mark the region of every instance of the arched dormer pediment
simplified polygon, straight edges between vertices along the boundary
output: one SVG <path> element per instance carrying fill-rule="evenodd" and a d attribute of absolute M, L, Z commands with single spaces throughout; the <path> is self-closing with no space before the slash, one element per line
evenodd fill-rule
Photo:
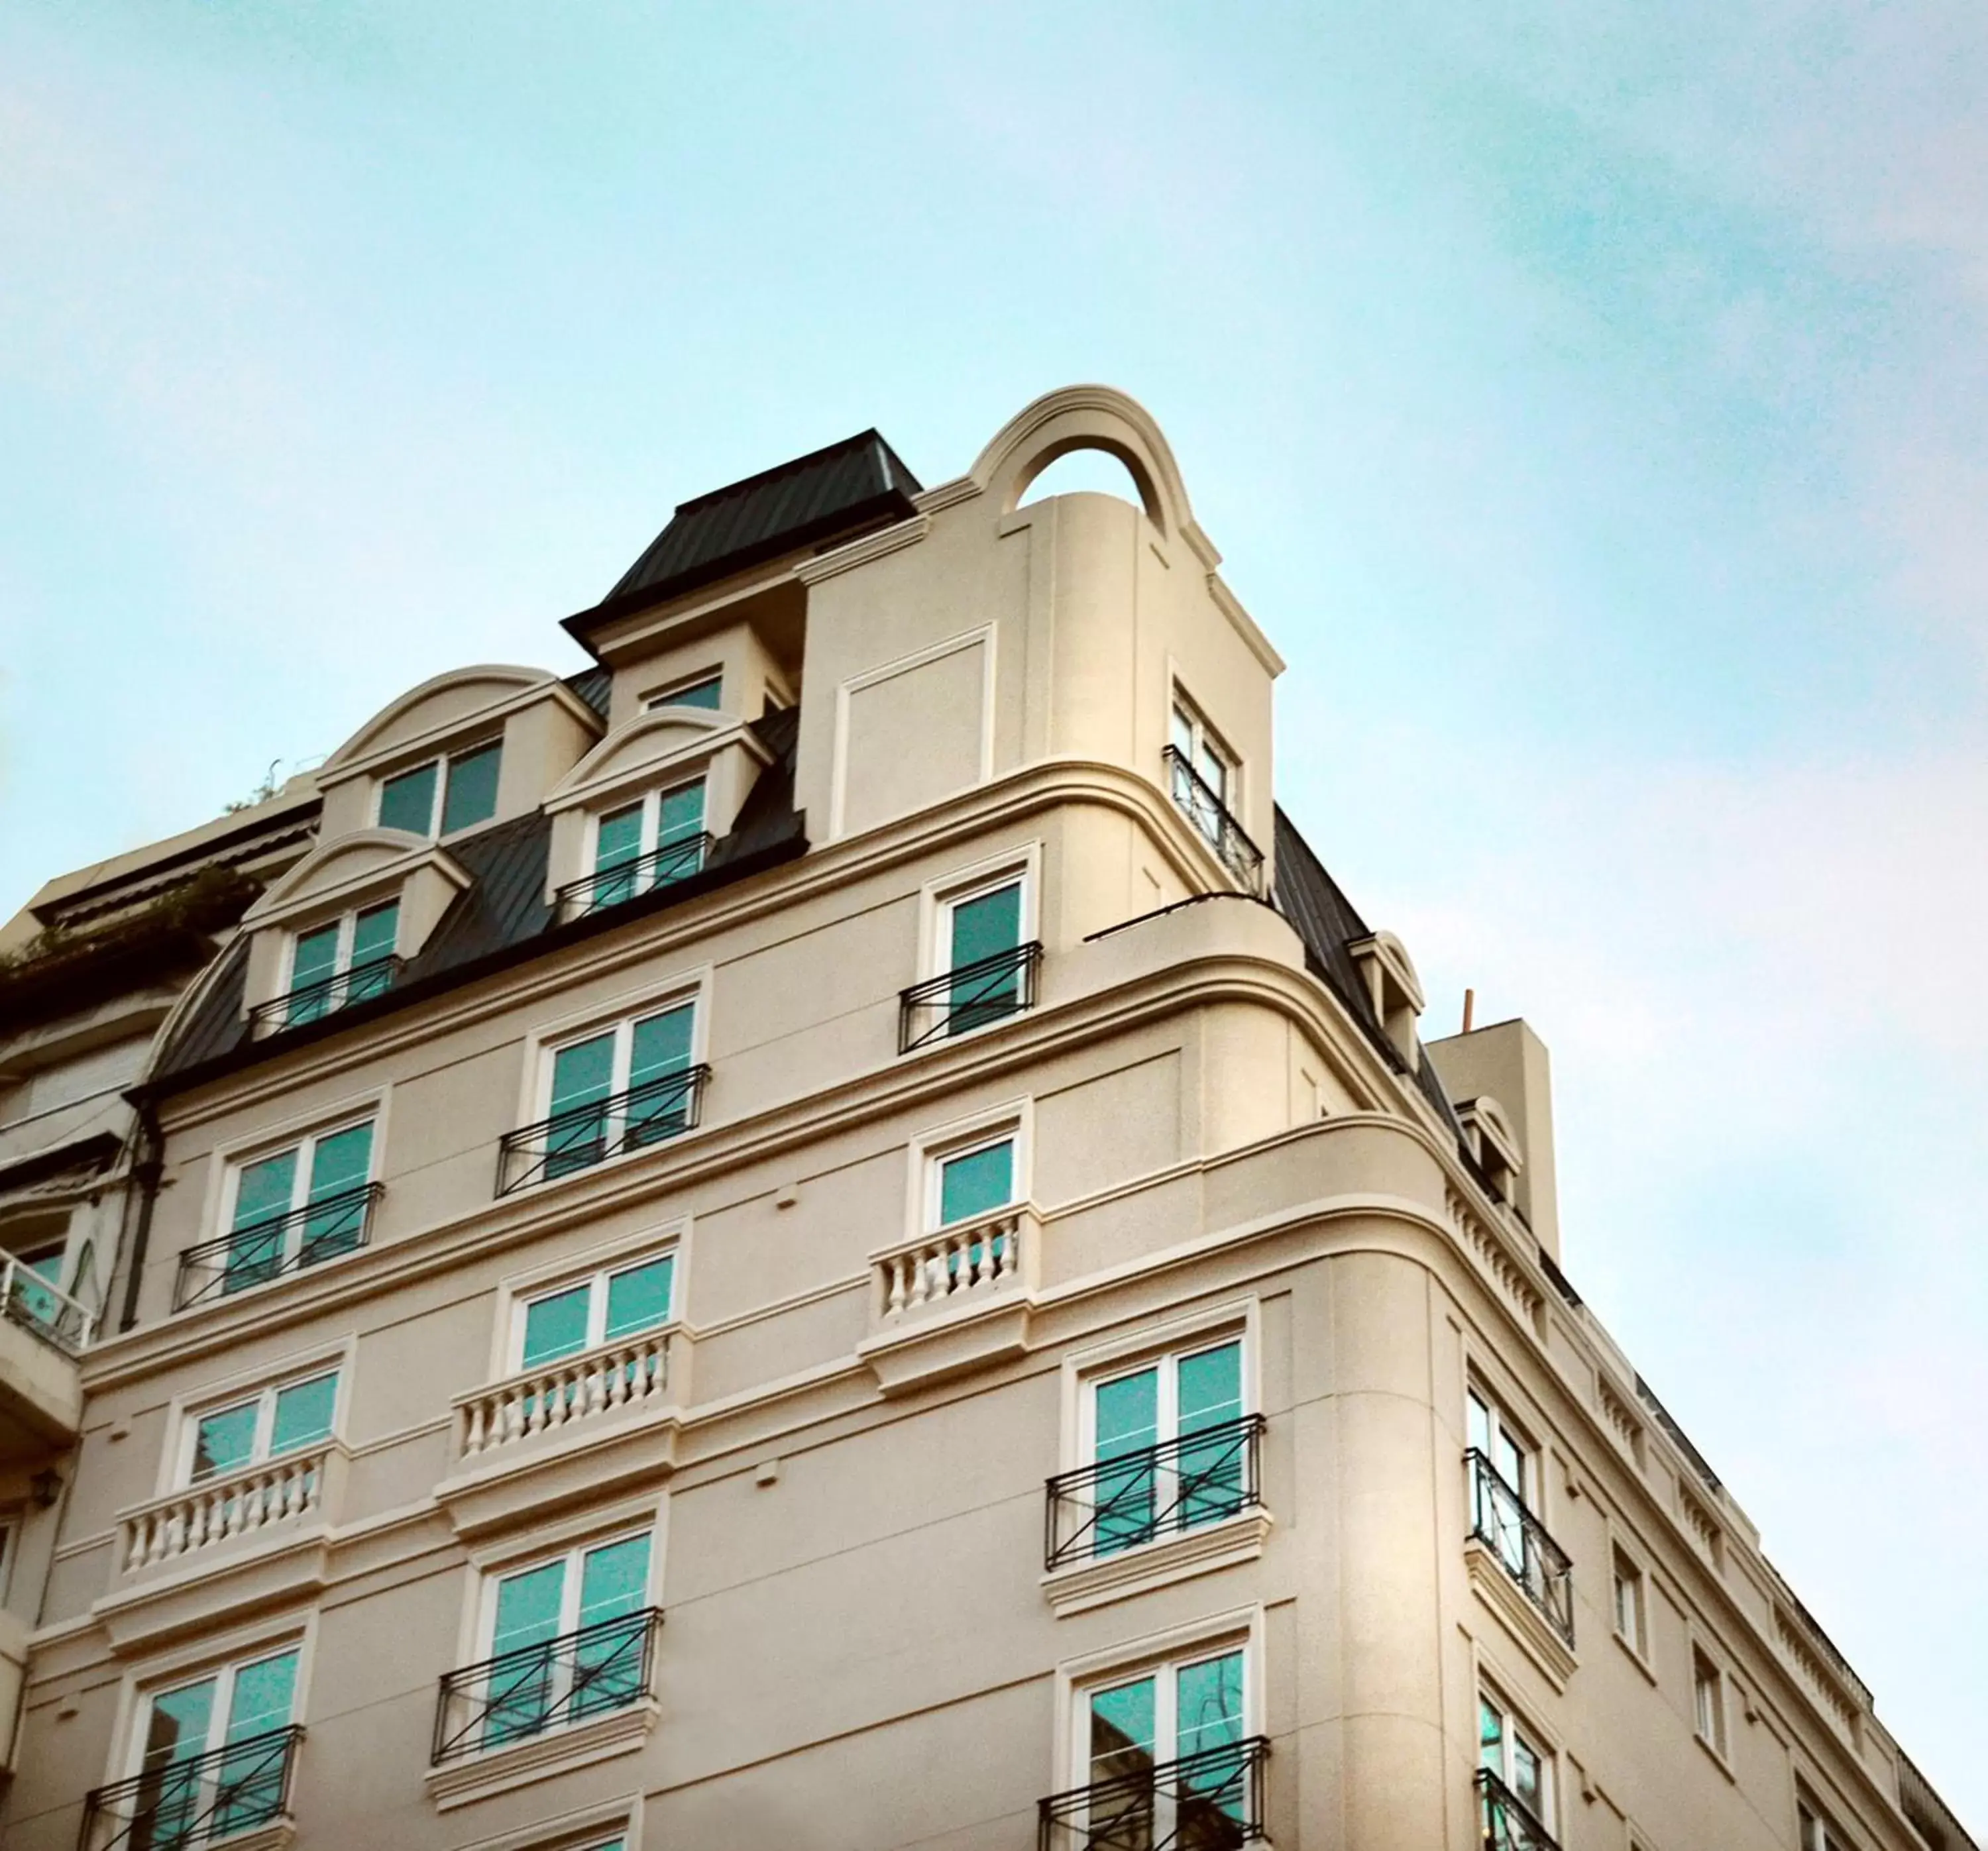
<path fill-rule="evenodd" d="M 561 687 L 576 708 L 582 706 L 549 670 L 515 665 L 482 664 L 449 671 L 431 678 L 396 699 L 367 722 L 326 759 L 318 774 L 320 782 L 332 782 L 388 759 L 445 740 L 463 725 L 487 717 L 493 719 L 522 700 L 553 687 Z"/>
<path fill-rule="evenodd" d="M 549 812 L 611 802 L 630 788 L 681 773 L 688 774 L 735 745 L 756 766 L 770 762 L 771 754 L 755 734 L 732 716 L 703 708 L 670 706 L 650 709 L 608 735 L 547 795 L 545 806 Z"/>
<path fill-rule="evenodd" d="M 388 956 L 404 961 L 417 955 L 456 897 L 471 886 L 471 877 L 455 856 L 423 836 L 398 829 L 375 828 L 356 831 L 321 843 L 264 893 L 244 916 L 240 929 L 249 943 L 242 1006 L 262 1032 L 284 1025 L 286 1008 L 295 1020 L 295 1008 L 278 1001 L 300 989 L 305 978 L 303 939 L 336 944 L 334 961 L 323 971 L 314 964 L 306 974 L 320 984 L 328 978 L 334 987 L 320 1015 L 377 988 L 344 981 L 343 974 L 368 957 Z M 369 918 L 379 930 L 379 942 L 370 941 L 363 928 Z"/>

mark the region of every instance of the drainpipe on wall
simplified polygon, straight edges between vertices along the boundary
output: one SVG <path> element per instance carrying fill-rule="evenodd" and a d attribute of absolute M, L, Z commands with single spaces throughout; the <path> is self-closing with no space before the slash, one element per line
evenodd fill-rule
<path fill-rule="evenodd" d="M 139 1294 L 147 1251 L 153 1214 L 162 1172 L 162 1141 L 152 1100 L 143 1096 L 137 1100 L 138 1157 L 131 1172 L 138 1191 L 137 1221 L 130 1245 L 130 1267 L 119 1327 L 120 1333 L 130 1331 L 137 1321 Z M 120 1249 L 126 1245 L 120 1238 Z"/>

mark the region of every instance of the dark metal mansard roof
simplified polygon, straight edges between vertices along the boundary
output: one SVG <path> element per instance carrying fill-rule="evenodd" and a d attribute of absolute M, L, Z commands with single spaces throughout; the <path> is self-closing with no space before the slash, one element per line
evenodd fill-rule
<path fill-rule="evenodd" d="M 805 852 L 804 817 L 793 806 L 794 752 L 799 731 L 797 708 L 766 715 L 752 727 L 774 758 L 755 783 L 729 834 L 714 844 L 700 873 L 602 910 L 562 922 L 545 899 L 552 820 L 541 811 L 495 823 L 447 846 L 470 880 L 390 989 L 310 1023 L 256 1039 L 242 1010 L 247 961 L 246 937 L 232 945 L 205 993 L 175 1032 L 142 1093 L 156 1095 L 176 1091 L 360 1025 L 521 961 L 651 915 Z"/>
<path fill-rule="evenodd" d="M 671 520 L 599 604 L 564 620 L 564 627 L 580 641 L 599 623 L 641 605 L 674 596 L 795 550 L 852 535 L 863 529 L 910 516 L 921 485 L 881 435 L 872 429 L 678 505 Z"/>

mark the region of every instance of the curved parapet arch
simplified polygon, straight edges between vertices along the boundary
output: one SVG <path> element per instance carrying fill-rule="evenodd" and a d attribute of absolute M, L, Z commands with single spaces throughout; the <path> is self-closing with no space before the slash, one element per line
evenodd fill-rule
<path fill-rule="evenodd" d="M 478 714 L 516 701 L 519 696 L 560 680 L 550 670 L 509 664 L 480 664 L 445 672 L 429 679 L 401 695 L 370 719 L 326 759 L 317 774 L 321 782 L 334 779 L 346 768 L 403 746 L 413 747 L 430 736 L 473 718 Z"/>
<path fill-rule="evenodd" d="M 331 893 L 397 867 L 432 847 L 428 837 L 401 829 L 374 827 L 320 843 L 259 897 L 244 914 L 243 929 L 253 930 L 320 894 Z"/>
<path fill-rule="evenodd" d="M 1015 509 L 1035 478 L 1057 459 L 1075 451 L 1095 449 L 1118 459 L 1130 473 L 1148 517 L 1165 536 L 1179 535 L 1209 572 L 1219 566 L 1221 556 L 1196 522 L 1173 453 L 1158 423 L 1138 401 L 1116 388 L 1098 384 L 1077 384 L 1043 394 L 1013 416 L 984 448 L 969 471 L 969 479 L 1006 514 Z"/>

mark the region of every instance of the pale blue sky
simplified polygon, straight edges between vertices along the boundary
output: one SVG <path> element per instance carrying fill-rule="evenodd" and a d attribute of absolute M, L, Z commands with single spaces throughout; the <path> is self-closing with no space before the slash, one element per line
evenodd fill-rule
<path fill-rule="evenodd" d="M 1167 427 L 1232 583 L 1291 662 L 1280 701 L 1283 799 L 1373 920 L 1404 935 L 1446 1032 L 1470 983 L 1486 1018 L 1525 1013 L 1556 1055 L 1567 1268 L 1761 1524 L 1768 1547 L 1878 1693 L 1881 1714 L 1979 1830 L 1988 1811 L 1976 1724 L 1988 1707 L 1983 1241 L 1988 691 L 1988 12 L 1974 0 L 1600 0 L 1292 7 L 372 4 L 12 3 L 0 32 L 0 913 L 53 872 L 203 819 L 429 673 L 474 659 L 578 664 L 554 620 L 601 594 L 682 498 L 874 422 L 928 481 L 957 472 L 1017 405 L 1052 385 L 1098 377 L 1141 396 Z"/>

